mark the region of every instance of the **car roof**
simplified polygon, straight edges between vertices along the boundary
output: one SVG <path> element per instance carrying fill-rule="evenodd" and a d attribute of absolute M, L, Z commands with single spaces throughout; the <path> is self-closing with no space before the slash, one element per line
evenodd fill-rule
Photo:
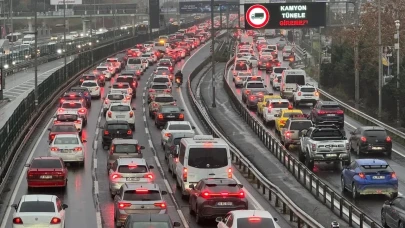
<path fill-rule="evenodd" d="M 260 210 L 234 210 L 236 211 L 231 211 L 232 214 L 235 215 L 236 218 L 245 218 L 254 216 L 256 217 L 273 218 L 273 217 L 268 211 Z"/>
<path fill-rule="evenodd" d="M 77 138 L 77 134 L 73 134 L 69 133 L 70 134 L 59 134 L 55 136 L 55 140 L 57 138 L 73 138 L 71 137 Z"/>
<path fill-rule="evenodd" d="M 112 142 L 112 144 L 137 144 L 139 143 L 138 140 L 134 139 L 126 139 L 118 138 L 114 138 Z"/>
<path fill-rule="evenodd" d="M 385 128 L 378 126 L 361 126 L 360 128 L 363 130 L 373 130 L 386 131 Z"/>
<path fill-rule="evenodd" d="M 133 190 L 143 188 L 141 189 L 156 190 L 160 190 L 160 188 L 158 184 L 154 183 L 127 183 L 123 186 L 124 188 L 124 190 Z"/>
<path fill-rule="evenodd" d="M 156 98 L 157 97 L 173 97 L 171 94 L 167 93 L 160 93 L 162 94 L 158 94 L 154 97 Z"/>
<path fill-rule="evenodd" d="M 201 180 L 203 181 L 207 184 L 221 184 L 225 185 L 232 184 L 237 184 L 237 183 L 234 179 L 228 178 L 205 178 Z"/>
<path fill-rule="evenodd" d="M 29 195 L 23 195 L 21 199 L 21 202 L 38 201 L 44 201 L 51 202 L 55 202 L 57 196 L 53 195 L 37 194 L 31 194 Z"/>
<path fill-rule="evenodd" d="M 127 121 L 123 120 L 110 120 L 106 121 L 106 124 L 123 124 L 127 125 L 129 123 Z"/>
<path fill-rule="evenodd" d="M 181 125 L 191 125 L 189 121 L 168 121 L 168 125 L 172 124 Z"/>
<path fill-rule="evenodd" d="M 145 165 L 146 167 L 146 163 L 145 159 L 141 158 L 125 158 L 121 157 L 117 159 L 118 165 L 126 165 L 130 164 Z"/>
<path fill-rule="evenodd" d="M 169 215 L 167 214 L 130 214 L 128 217 L 129 220 L 133 222 L 167 222 L 171 223 L 171 220 Z"/>
<path fill-rule="evenodd" d="M 355 161 L 360 165 L 388 165 L 388 164 L 385 160 L 379 159 L 356 159 Z"/>

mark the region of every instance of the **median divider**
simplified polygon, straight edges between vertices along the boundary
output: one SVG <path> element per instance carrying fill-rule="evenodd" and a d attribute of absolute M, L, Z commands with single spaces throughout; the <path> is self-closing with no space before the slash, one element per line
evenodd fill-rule
<path fill-rule="evenodd" d="M 273 204 L 276 208 L 281 208 L 281 213 L 289 216 L 289 220 L 295 223 L 297 227 L 306 227 L 319 228 L 324 227 L 316 221 L 305 212 L 302 210 L 293 202 L 276 186 L 270 181 L 259 171 L 253 165 L 228 139 L 218 128 L 217 124 L 215 124 L 203 104 L 200 103 L 195 97 L 200 95 L 194 94 L 191 87 L 191 82 L 208 64 L 212 60 L 209 58 L 204 61 L 192 72 L 188 78 L 188 82 L 187 86 L 189 99 L 192 101 L 192 107 L 207 130 L 215 137 L 219 137 L 225 140 L 230 145 L 233 163 L 244 175 L 248 179 L 252 180 L 254 182 L 253 186 L 257 188 L 260 192 L 268 198 L 268 202 Z M 227 65 L 231 64 L 232 60 Z"/>

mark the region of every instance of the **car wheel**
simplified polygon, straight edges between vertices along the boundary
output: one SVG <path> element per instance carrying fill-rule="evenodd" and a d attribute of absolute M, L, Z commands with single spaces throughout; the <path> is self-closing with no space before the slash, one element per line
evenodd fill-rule
<path fill-rule="evenodd" d="M 361 155 L 361 150 L 359 144 L 356 149 L 356 154 L 359 158 Z"/>
<path fill-rule="evenodd" d="M 203 220 L 200 215 L 198 210 L 196 207 L 195 215 L 196 219 L 196 223 L 198 224 L 202 224 Z"/>
<path fill-rule="evenodd" d="M 341 192 L 346 192 L 347 191 L 345 186 L 345 182 L 343 176 L 341 178 Z"/>
<path fill-rule="evenodd" d="M 400 222 L 399 224 L 399 228 L 405 228 L 404 223 L 405 222 Z"/>
<path fill-rule="evenodd" d="M 389 158 L 391 158 L 392 152 L 392 150 L 390 150 L 386 152 L 386 156 Z"/>
<path fill-rule="evenodd" d="M 349 148 L 350 152 L 354 152 L 351 141 L 349 144 Z"/>
<path fill-rule="evenodd" d="M 355 184 L 356 183 L 352 183 L 352 197 L 353 199 L 357 199 L 359 195 L 358 191 L 357 193 L 357 188 Z"/>
<path fill-rule="evenodd" d="M 314 166 L 314 161 L 311 161 L 310 158 L 309 153 L 306 154 L 305 164 L 307 168 L 311 171 L 313 170 Z"/>
<path fill-rule="evenodd" d="M 381 223 L 384 228 L 388 228 L 388 226 L 386 222 L 386 217 L 385 219 L 386 215 L 386 213 L 383 209 L 381 212 Z"/>

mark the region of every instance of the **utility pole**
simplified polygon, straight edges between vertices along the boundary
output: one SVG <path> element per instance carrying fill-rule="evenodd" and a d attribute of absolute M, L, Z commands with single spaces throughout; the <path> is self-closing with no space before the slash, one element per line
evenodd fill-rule
<path fill-rule="evenodd" d="M 399 93 L 400 85 L 400 29 L 399 31 L 400 25 L 400 21 L 396 19 L 395 24 L 397 31 L 396 39 L 397 37 L 397 42 L 395 45 L 395 49 L 397 49 L 397 89 Z M 400 109 L 401 111 L 400 103 L 400 99 L 398 95 L 397 102 L 397 120 L 398 126 L 399 126 L 401 122 L 400 119 Z"/>
<path fill-rule="evenodd" d="M 96 4 L 95 0 L 93 2 L 93 11 L 90 15 L 90 46 L 93 46 L 94 45 L 93 40 L 93 15 L 95 12 L 96 8 Z M 93 48 L 91 48 L 91 63 L 95 62 L 94 61 L 94 55 Z"/>
<path fill-rule="evenodd" d="M 34 67 L 35 65 L 34 72 L 34 88 L 35 104 L 36 110 L 38 107 L 38 65 L 37 61 L 38 53 L 38 46 L 37 42 L 38 38 L 37 23 L 37 1 L 35 0 L 34 7 L 34 14 L 35 12 L 34 19 L 34 56 L 35 54 L 34 63 Z"/>
<path fill-rule="evenodd" d="M 114 24 L 114 53 L 116 50 L 116 25 L 117 27 L 116 20 L 116 5 L 115 3 L 113 8 L 114 12 L 113 10 Z"/>
<path fill-rule="evenodd" d="M 64 34 L 63 46 L 63 50 L 62 50 L 64 57 L 64 68 L 63 66 L 64 77 L 66 80 L 67 76 L 67 70 L 65 66 L 66 66 L 67 62 L 67 54 L 66 37 L 67 24 L 66 17 L 66 0 L 63 0 L 64 7 L 63 12 L 64 23 L 63 25 L 64 31 L 63 36 Z"/>
<path fill-rule="evenodd" d="M 356 18 L 355 25 L 355 32 L 356 30 L 355 39 L 354 55 L 355 65 L 355 108 L 358 109 L 359 109 L 360 98 L 359 89 L 359 36 L 358 38 L 360 30 L 359 25 L 359 2 L 356 2 L 355 4 L 355 8 L 354 13 Z"/>
<path fill-rule="evenodd" d="M 216 106 L 215 80 L 215 52 L 214 54 L 215 46 L 215 38 L 214 19 L 214 0 L 211 0 L 211 41 L 212 39 L 211 48 L 212 57 L 211 58 L 212 62 L 211 65 L 212 63 L 211 69 L 212 67 L 212 85 L 213 95 L 212 93 L 213 98 L 212 103 L 212 107 L 215 108 Z"/>
<path fill-rule="evenodd" d="M 230 8 L 229 10 L 230 5 L 227 5 L 226 8 L 226 22 L 227 34 L 226 38 L 227 36 L 226 41 L 228 45 L 229 43 L 229 18 Z"/>
<path fill-rule="evenodd" d="M 382 115 L 382 58 L 381 60 L 382 54 L 382 43 L 381 38 L 382 40 L 381 29 L 381 0 L 378 0 L 378 49 L 379 47 L 378 54 L 379 71 L 378 78 L 378 118 L 381 119 Z"/>

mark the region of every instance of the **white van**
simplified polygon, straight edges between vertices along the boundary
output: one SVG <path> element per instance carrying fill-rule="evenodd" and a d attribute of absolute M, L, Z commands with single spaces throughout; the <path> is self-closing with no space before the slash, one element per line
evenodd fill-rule
<path fill-rule="evenodd" d="M 25 35 L 22 40 L 22 44 L 28 44 L 30 45 L 35 43 L 35 35 L 31 34 L 27 34 L 29 35 Z"/>
<path fill-rule="evenodd" d="M 189 185 L 192 184 L 196 185 L 202 178 L 232 178 L 231 158 L 229 146 L 225 141 L 219 138 L 215 138 L 210 135 L 197 135 L 192 138 L 182 138 L 178 147 L 179 160 L 176 165 L 175 171 L 176 175 L 176 186 L 181 189 L 182 197 L 185 197 L 189 195 Z"/>
<path fill-rule="evenodd" d="M 285 99 L 292 99 L 293 97 L 293 93 L 294 89 L 298 86 L 297 85 L 303 86 L 301 85 L 306 85 L 306 72 L 303 70 L 299 70 L 292 69 L 288 70 L 284 70 L 282 74 L 280 88 L 280 96 Z"/>

